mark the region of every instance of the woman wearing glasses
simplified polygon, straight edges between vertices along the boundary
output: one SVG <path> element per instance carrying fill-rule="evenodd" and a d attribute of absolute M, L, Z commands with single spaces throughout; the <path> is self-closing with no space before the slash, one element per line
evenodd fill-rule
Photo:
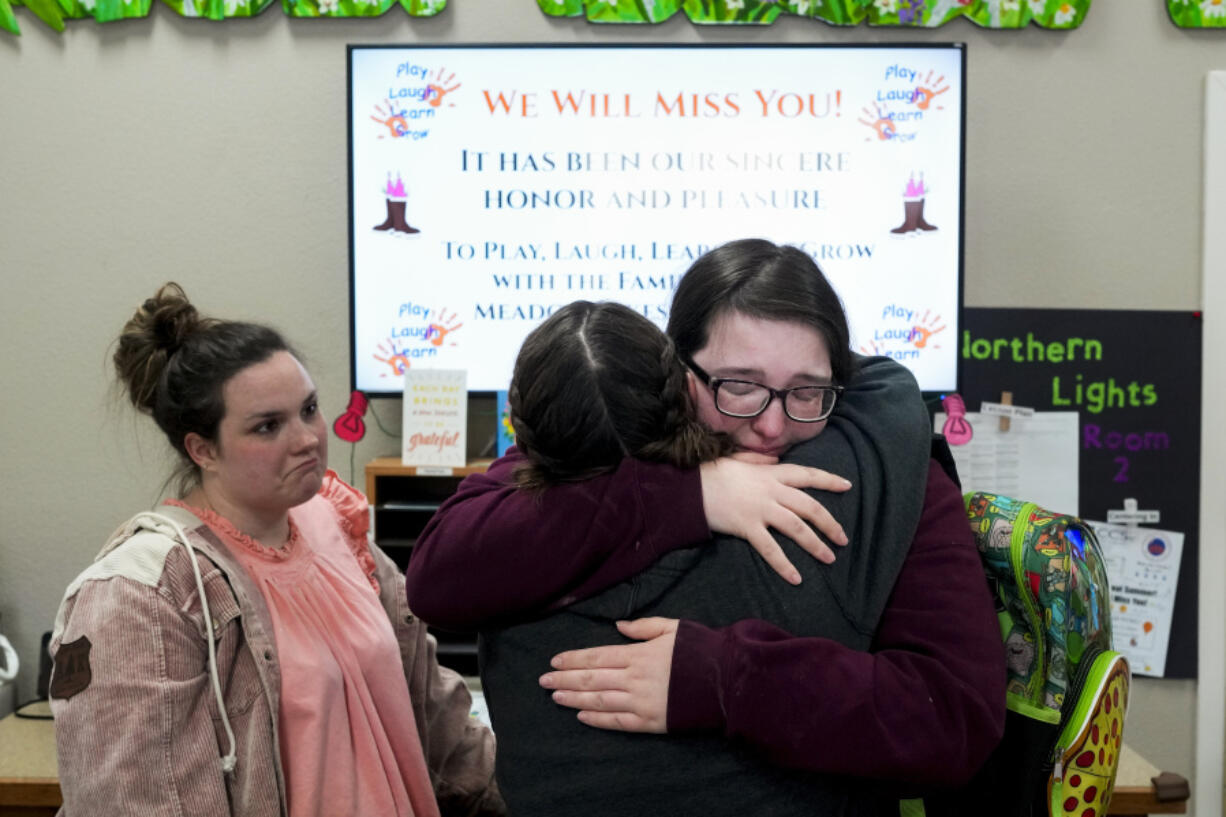
<path fill-rule="evenodd" d="M 796 249 L 748 239 L 724 245 L 695 261 L 676 291 L 667 332 L 686 367 L 685 387 L 701 424 L 728 437 L 742 455 L 769 465 L 724 458 L 701 465 L 650 463 L 625 448 L 609 472 L 527 494 L 510 479 L 520 457 L 514 454 L 464 483 L 423 532 L 408 571 L 417 614 L 441 626 L 483 629 L 483 673 L 499 742 L 498 779 L 512 809 L 533 813 L 624 813 L 645 808 L 682 813 L 898 813 L 896 787 L 855 785 L 855 778 L 951 786 L 969 779 L 991 750 L 1003 729 L 1003 655 L 991 604 L 955 485 L 928 456 L 928 418 L 909 374 L 888 360 L 852 358 L 842 304 L 810 258 Z M 781 533 L 774 563 L 794 584 L 779 582 L 738 540 L 711 531 L 762 541 L 767 526 Z M 850 491 L 821 494 L 824 509 L 792 486 L 834 487 L 835 478 L 796 466 L 813 464 L 852 478 Z M 827 509 L 840 519 L 851 543 L 834 558 L 802 521 L 815 521 L 834 542 L 842 538 Z M 667 732 L 669 737 L 635 740 L 604 730 Z M 547 437 L 527 422 L 529 450 Z M 524 689 L 539 679 L 553 699 Z M 792 540 L 805 546 L 820 559 L 806 560 Z M 518 623 L 547 609 L 558 611 L 545 618 Z"/>

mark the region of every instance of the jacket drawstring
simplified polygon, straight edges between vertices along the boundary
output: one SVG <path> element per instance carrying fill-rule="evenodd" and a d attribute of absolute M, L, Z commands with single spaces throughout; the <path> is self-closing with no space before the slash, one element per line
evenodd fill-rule
<path fill-rule="evenodd" d="M 177 535 L 178 542 L 188 551 L 201 604 L 208 645 L 208 663 L 211 682 L 216 699 L 222 723 L 230 745 L 229 752 L 220 759 L 222 771 L 227 775 L 234 772 L 237 762 L 236 739 L 227 714 L 218 674 L 212 619 L 196 555 L 189 541 L 186 531 L 173 519 L 167 516 L 153 512 L 141 515 L 158 522 L 163 522 L 170 525 Z"/>

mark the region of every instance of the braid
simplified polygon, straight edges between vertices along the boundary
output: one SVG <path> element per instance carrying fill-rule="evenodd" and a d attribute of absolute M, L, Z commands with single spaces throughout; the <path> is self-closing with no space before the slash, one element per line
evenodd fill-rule
<path fill-rule="evenodd" d="M 686 382 L 686 371 L 678 356 L 671 340 L 669 340 L 662 351 L 660 357 L 661 370 L 667 373 L 661 395 L 661 399 L 666 409 L 664 427 L 666 436 L 683 428 L 692 417 L 690 402 Z"/>
<path fill-rule="evenodd" d="M 547 453 L 533 447 L 534 434 L 529 427 L 517 425 L 513 422 L 516 432 L 516 444 L 526 458 L 517 465 L 513 473 L 513 478 L 517 487 L 529 491 L 539 491 L 551 485 L 569 482 L 579 482 L 615 470 L 618 463 L 591 466 L 584 468 L 571 463 L 568 458 Z"/>
<path fill-rule="evenodd" d="M 557 405 L 565 400 L 551 400 L 539 393 L 524 395 L 517 382 L 513 382 L 508 394 L 511 411 L 511 423 L 516 435 L 516 445 L 526 458 L 514 470 L 513 476 L 516 486 L 527 491 L 538 492 L 551 485 L 582 481 L 616 469 L 623 455 L 624 447 L 610 421 L 608 408 L 602 400 L 591 401 L 585 406 L 589 414 L 577 410 L 562 434 L 556 426 L 558 418 Z M 531 417 L 543 426 L 539 433 L 534 423 L 523 416 L 521 409 L 526 401 L 535 407 Z M 580 434 L 591 448 L 584 457 L 575 455 L 582 444 L 575 437 Z M 585 371 L 572 372 L 575 379 L 584 380 Z"/>
<path fill-rule="evenodd" d="M 587 313 L 584 317 L 577 334 L 585 355 L 586 367 L 582 375 L 591 378 L 599 400 L 595 402 L 599 412 L 597 428 L 612 439 L 623 455 L 629 456 L 630 454 L 620 428 L 614 417 L 608 390 L 612 388 L 624 388 L 624 384 L 618 383 L 605 376 L 604 368 L 593 349 L 593 340 L 589 338 L 589 324 L 591 320 L 591 313 Z"/>
<path fill-rule="evenodd" d="M 515 444 L 525 456 L 525 460 L 515 468 L 513 476 L 518 487 L 528 490 L 539 490 L 554 482 L 553 474 L 557 471 L 558 459 L 537 446 L 535 429 L 512 409 L 511 424 L 515 431 Z M 512 406 L 516 405 L 519 398 L 518 391 L 513 384 L 510 396 Z"/>
<path fill-rule="evenodd" d="M 696 420 L 687 386 L 686 371 L 670 339 L 660 354 L 661 369 L 667 373 L 660 396 L 664 414 L 659 436 L 634 452 L 635 457 L 646 460 L 668 462 L 682 468 L 689 468 L 731 452 L 733 448 L 732 440 L 726 435 L 709 431 Z"/>
<path fill-rule="evenodd" d="M 643 316 L 620 304 L 578 301 L 560 309 L 529 334 L 518 355 L 509 396 L 511 419 L 525 462 L 516 469 L 513 481 L 521 488 L 535 490 L 557 483 L 581 481 L 616 470 L 627 457 L 669 463 L 688 469 L 730 450 L 728 439 L 705 431 L 693 418 L 685 370 L 670 339 Z"/>

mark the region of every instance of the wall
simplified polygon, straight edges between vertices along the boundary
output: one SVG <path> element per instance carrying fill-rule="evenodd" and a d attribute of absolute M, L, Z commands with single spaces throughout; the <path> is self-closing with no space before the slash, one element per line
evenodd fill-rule
<path fill-rule="evenodd" d="M 0 497 L 0 630 L 10 636 L 25 662 L 19 698 L 33 695 L 38 637 L 50 625 L 63 588 L 125 517 L 155 501 L 165 472 L 164 444 L 108 390 L 108 346 L 135 305 L 165 279 L 177 279 L 205 312 L 267 321 L 283 328 L 306 353 L 329 412 L 342 409 L 348 393 L 345 78 L 345 43 L 480 42 L 657 42 L 964 41 L 968 43 L 968 112 L 966 301 L 968 305 L 1200 309 L 1203 85 L 1207 70 L 1224 67 L 1221 32 L 1179 31 L 1168 20 L 1161 0 L 1095 3 L 1083 28 L 1069 32 L 991 32 L 961 21 L 935 31 L 842 29 L 791 18 L 769 27 L 695 27 L 681 16 L 660 26 L 600 26 L 543 16 L 531 0 L 451 0 L 448 10 L 434 19 L 411 19 L 396 9 L 377 21 L 292 21 L 275 8 L 253 21 L 186 21 L 156 4 L 150 19 L 102 25 L 79 20 L 58 36 L 22 10 L 22 37 L 0 36 L 0 367 L 0 448 L 6 489 Z M 1196 741 L 1196 682 L 1137 680 L 1129 720 L 1130 740 L 1158 766 L 1192 774 Z M 398 444 L 373 429 L 355 451 L 333 439 L 330 463 L 344 476 L 373 456 L 395 453 Z M 398 404 L 380 401 L 375 408 L 390 428 L 398 428 Z M 1220 637 L 1200 649 L 1222 651 Z"/>

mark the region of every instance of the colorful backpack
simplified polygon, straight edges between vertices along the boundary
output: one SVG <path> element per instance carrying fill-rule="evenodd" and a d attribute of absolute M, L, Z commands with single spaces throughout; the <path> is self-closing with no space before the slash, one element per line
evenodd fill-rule
<path fill-rule="evenodd" d="M 1053 817 L 1103 817 L 1106 813 L 1119 762 L 1130 681 L 1127 659 L 1112 649 L 1110 588 L 1100 547 L 1091 528 L 1075 517 L 1050 513 L 1033 504 L 987 493 L 969 493 L 965 498 L 967 513 L 994 597 L 1005 645 L 1008 678 L 1006 727 L 1002 742 L 968 790 L 945 800 L 944 807 L 928 808 L 928 814 L 1049 815 Z"/>

